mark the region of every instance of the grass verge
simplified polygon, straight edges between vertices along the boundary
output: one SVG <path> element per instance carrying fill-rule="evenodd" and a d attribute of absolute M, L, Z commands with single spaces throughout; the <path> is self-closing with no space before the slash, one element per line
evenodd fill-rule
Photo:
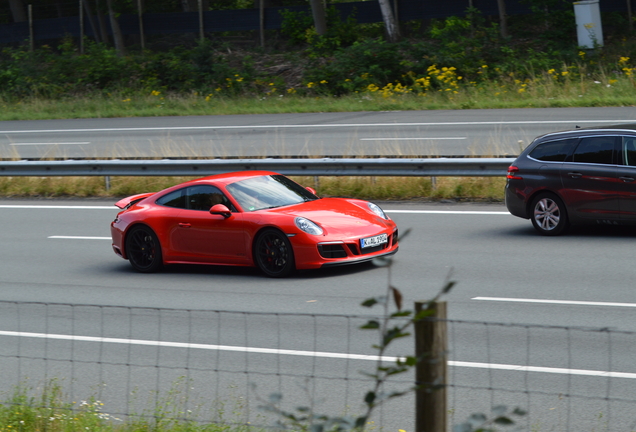
<path fill-rule="evenodd" d="M 164 94 L 156 95 L 140 92 L 130 95 L 108 94 L 82 95 L 60 99 L 26 98 L 14 101 L 0 97 L 0 121 L 58 119 L 215 115 L 268 114 L 326 112 L 384 111 L 531 108 L 634 106 L 635 84 L 625 77 L 612 83 L 590 80 L 577 83 L 570 82 L 559 85 L 547 82 L 521 83 L 492 82 L 474 86 L 464 86 L 451 95 L 446 92 L 433 92 L 421 95 L 378 90 L 343 96 L 323 96 L 307 97 L 292 95 L 217 97 L 207 100 L 202 95 Z"/>
<path fill-rule="evenodd" d="M 297 183 L 315 188 L 319 196 L 327 197 L 332 196 L 358 198 L 370 200 L 416 200 L 425 201 L 450 200 L 459 201 L 466 200 L 488 202 L 502 202 L 506 178 L 500 177 L 313 177 L 292 177 Z M 155 192 L 191 179 L 193 177 L 110 177 L 110 189 L 107 189 L 104 177 L 1 177 L 0 182 L 0 196 L 15 198 L 66 198 L 70 197 L 85 198 L 89 197 L 114 198 L 148 192 Z"/>
<path fill-rule="evenodd" d="M 173 389 L 166 394 L 163 400 L 156 400 L 152 407 L 139 414 L 114 415 L 104 412 L 105 404 L 93 397 L 86 400 L 70 401 L 57 380 L 52 380 L 40 387 L 32 389 L 23 384 L 16 387 L 13 393 L 0 402 L 0 431 L 7 432 L 143 432 L 153 431 L 158 432 L 166 431 L 175 432 L 237 432 L 260 431 L 261 429 L 234 422 L 229 424 L 224 421 L 222 412 L 220 420 L 204 422 L 192 418 L 195 414 L 179 399 L 180 395 L 175 395 Z"/>

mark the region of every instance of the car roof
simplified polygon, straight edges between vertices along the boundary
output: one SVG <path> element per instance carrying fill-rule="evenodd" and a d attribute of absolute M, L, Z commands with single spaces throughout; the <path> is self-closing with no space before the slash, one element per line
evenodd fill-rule
<path fill-rule="evenodd" d="M 248 171 L 242 171 L 225 173 L 208 176 L 190 181 L 182 184 L 187 184 L 206 183 L 210 181 L 214 181 L 215 183 L 220 184 L 227 185 L 232 183 L 250 178 L 259 177 L 267 175 L 279 175 L 275 172 L 255 170 Z"/>
<path fill-rule="evenodd" d="M 540 135 L 536 137 L 535 141 L 541 139 L 548 138 L 557 135 L 564 135 L 569 134 L 575 136 L 589 132 L 601 132 L 605 131 L 614 133 L 618 131 L 636 133 L 636 123 L 626 123 L 624 124 L 607 125 L 599 126 L 595 126 L 583 128 L 577 127 L 573 129 L 564 130 L 551 132 Z"/>
<path fill-rule="evenodd" d="M 580 130 L 620 130 L 632 131 L 636 132 L 636 123 L 626 123 L 628 124 L 623 124 L 609 125 L 589 127 L 585 128 L 581 128 Z"/>

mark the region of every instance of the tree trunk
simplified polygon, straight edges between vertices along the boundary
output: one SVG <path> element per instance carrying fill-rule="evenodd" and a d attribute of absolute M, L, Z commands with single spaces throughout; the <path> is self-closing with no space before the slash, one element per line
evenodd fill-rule
<path fill-rule="evenodd" d="M 97 19 L 98 17 L 99 30 L 101 38 L 101 42 L 108 44 L 109 40 L 109 37 L 107 29 L 107 25 L 105 20 L 105 16 L 104 14 L 99 0 L 95 0 Z"/>
<path fill-rule="evenodd" d="M 181 0 L 182 11 L 185 12 L 192 12 L 197 11 L 197 4 L 196 0 Z"/>
<path fill-rule="evenodd" d="M 397 42 L 400 38 L 400 33 L 399 28 L 392 12 L 391 7 L 389 0 L 378 0 L 385 25 L 386 29 L 387 35 L 389 42 Z"/>
<path fill-rule="evenodd" d="M 326 18 L 325 9 L 323 0 L 310 0 L 311 6 L 314 22 L 315 27 L 318 35 L 325 35 L 327 31 Z"/>
<path fill-rule="evenodd" d="M 505 0 L 497 0 L 499 12 L 500 22 L 500 33 L 503 38 L 505 38 L 509 36 L 508 31 L 506 11 L 505 4 Z"/>
<path fill-rule="evenodd" d="M 23 22 L 28 20 L 27 14 L 22 0 L 9 0 L 10 8 L 14 23 L 15 22 Z"/>
<path fill-rule="evenodd" d="M 112 6 L 112 0 L 107 0 L 107 4 L 109 17 L 114 40 L 115 46 L 118 56 L 125 56 L 125 49 L 123 40 L 123 36 L 120 28 L 118 24 L 116 16 Z"/>
<path fill-rule="evenodd" d="M 98 43 L 101 42 L 100 32 L 98 27 L 95 21 L 94 16 L 90 2 L 87 0 L 83 0 L 82 2 L 85 13 L 89 20 L 95 39 Z"/>

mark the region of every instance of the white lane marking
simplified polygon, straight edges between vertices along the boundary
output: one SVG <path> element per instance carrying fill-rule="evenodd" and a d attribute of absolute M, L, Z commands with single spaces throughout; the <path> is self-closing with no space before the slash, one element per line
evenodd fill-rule
<path fill-rule="evenodd" d="M 360 138 L 360 141 L 387 141 L 385 140 L 396 141 L 419 140 L 464 140 L 468 137 L 415 137 L 413 138 Z"/>
<path fill-rule="evenodd" d="M 316 357 L 350 359 L 361 360 L 373 360 L 377 361 L 381 357 L 372 355 L 364 355 L 324 352 L 261 348 L 221 345 L 188 343 L 161 341 L 117 338 L 111 338 L 84 336 L 38 333 L 7 331 L 0 331 L 0 336 L 8 336 L 34 338 L 62 340 L 106 343 L 150 346 L 197 349 L 240 352 L 269 354 L 288 355 Z M 397 357 L 382 356 L 382 361 L 395 361 Z"/>
<path fill-rule="evenodd" d="M 39 143 L 12 143 L 9 145 L 14 146 L 35 146 L 56 145 L 84 145 L 91 144 L 91 142 L 41 142 Z"/>
<path fill-rule="evenodd" d="M 96 132 L 139 131 L 168 130 L 166 131 L 179 130 L 203 130 L 226 129 L 253 129 L 314 128 L 365 127 L 394 127 L 417 126 L 448 126 L 471 125 L 518 125 L 541 124 L 572 124 L 597 123 L 632 123 L 634 119 L 622 120 L 616 119 L 614 120 L 562 120 L 512 121 L 491 121 L 477 122 L 473 121 L 455 122 L 429 122 L 407 123 L 384 123 L 362 124 L 309 124 L 287 125 L 247 125 L 225 126 L 201 126 L 191 127 L 187 126 L 175 127 L 146 127 L 77 129 L 60 129 L 0 131 L 0 133 L 9 134 L 50 133 Z"/>
<path fill-rule="evenodd" d="M 579 369 L 540 367 L 502 364 L 482 363 L 454 361 L 449 361 L 448 364 L 452 366 L 501 370 L 517 371 L 522 372 L 534 372 L 558 374 L 606 377 L 636 379 L 636 373 L 617 372 Z"/>
<path fill-rule="evenodd" d="M 397 361 L 398 357 L 386 356 L 366 355 L 310 351 L 260 348 L 222 345 L 187 343 L 132 339 L 98 337 L 54 334 L 8 331 L 0 331 L 0 336 L 22 337 L 87 342 L 92 342 L 149 346 L 196 349 L 267 354 L 343 359 L 377 361 L 379 360 L 391 362 Z M 541 367 L 503 364 L 456 361 L 449 361 L 448 366 L 488 369 L 515 371 L 590 376 L 636 379 L 636 373 L 617 372 L 579 369 Z"/>
<path fill-rule="evenodd" d="M 0 208 L 13 209 L 87 209 L 94 210 L 92 209 L 103 210 L 105 209 L 110 210 L 114 210 L 121 211 L 114 206 L 80 206 L 58 205 L 0 205 Z"/>
<path fill-rule="evenodd" d="M 600 306 L 613 307 L 629 307 L 634 308 L 636 307 L 636 303 L 603 302 L 584 301 L 562 300 L 527 299 L 519 298 L 483 297 L 476 297 L 471 300 L 486 301 L 508 302 L 531 303 L 549 304 L 568 305 Z"/>
<path fill-rule="evenodd" d="M 460 211 L 438 210 L 384 210 L 385 212 L 390 213 L 416 214 L 459 214 L 482 215 L 510 215 L 510 213 L 506 211 Z"/>
<path fill-rule="evenodd" d="M 46 238 L 53 239 L 69 239 L 90 240 L 112 240 L 112 238 L 110 237 L 104 237 L 84 236 L 49 236 Z"/>

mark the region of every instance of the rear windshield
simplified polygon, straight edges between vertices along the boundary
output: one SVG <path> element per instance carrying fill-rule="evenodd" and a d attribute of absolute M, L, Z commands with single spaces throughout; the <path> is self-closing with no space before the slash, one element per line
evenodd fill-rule
<path fill-rule="evenodd" d="M 570 138 L 572 139 L 567 139 L 545 142 L 540 144 L 529 153 L 529 156 L 540 161 L 561 162 L 565 161 L 566 157 L 570 154 L 572 149 L 578 140 L 578 138 Z"/>

